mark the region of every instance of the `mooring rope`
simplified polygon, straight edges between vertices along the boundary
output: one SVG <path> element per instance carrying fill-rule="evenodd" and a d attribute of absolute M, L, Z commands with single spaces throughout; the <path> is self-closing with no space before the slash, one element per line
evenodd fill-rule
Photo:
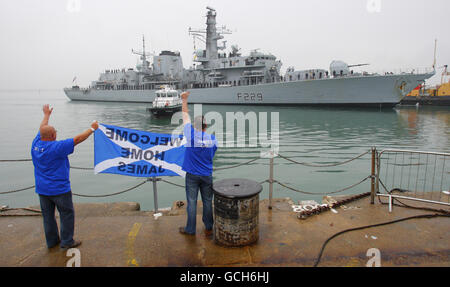
<path fill-rule="evenodd" d="M 213 171 L 218 171 L 223 170 L 236 168 L 241 166 L 249 164 L 258 160 L 262 158 L 257 157 L 259 158 L 255 158 L 249 161 L 239 164 L 227 167 L 219 168 L 213 168 Z"/>
<path fill-rule="evenodd" d="M 286 188 L 296 192 L 311 195 L 323 195 L 334 194 L 342 192 L 350 189 L 362 183 L 368 179 L 372 177 L 370 176 L 367 177 L 356 183 L 342 189 L 336 191 L 324 193 L 313 193 L 300 190 L 290 187 L 285 184 L 280 182 L 277 180 L 273 180 L 273 182 L 278 184 Z"/>
<path fill-rule="evenodd" d="M 169 184 L 172 185 L 182 188 L 185 188 L 185 186 L 174 183 L 163 179 L 161 179 L 161 181 Z"/>
<path fill-rule="evenodd" d="M 149 181 L 149 179 L 147 179 L 143 182 L 142 182 L 137 185 L 122 191 L 110 194 L 102 195 L 85 195 L 74 193 L 72 193 L 73 195 L 81 197 L 105 197 L 112 196 L 124 193 L 132 190 L 139 187 Z M 23 188 L 21 189 L 4 192 L 0 192 L 0 194 L 6 194 L 18 192 L 23 191 L 30 189 L 35 188 L 35 186 L 30 186 L 32 187 Z"/>
<path fill-rule="evenodd" d="M 0 162 L 25 162 L 32 161 L 32 159 L 19 159 L 15 160 L 0 160 Z"/>
<path fill-rule="evenodd" d="M 6 192 L 0 192 L 0 194 L 6 194 L 18 192 L 28 190 L 36 187 L 34 185 L 32 186 L 20 189 L 8 191 Z"/>
<path fill-rule="evenodd" d="M 183 185 L 178 184 L 162 179 L 161 180 L 161 181 L 167 183 L 181 188 L 185 188 L 185 186 Z M 263 184 L 264 183 L 269 182 L 269 180 L 265 180 L 260 182 L 259 183 L 259 184 Z"/>
<path fill-rule="evenodd" d="M 80 167 L 71 166 L 70 168 L 72 169 L 81 170 L 94 170 L 94 168 L 90 168 Z"/>
<path fill-rule="evenodd" d="M 348 160 L 342 162 L 331 164 L 316 164 L 301 162 L 296 161 L 288 157 L 286 157 L 280 154 L 278 154 L 278 156 L 284 159 L 293 163 L 310 167 L 331 167 L 343 165 L 353 161 L 362 157 L 371 152 L 370 150 L 366 152 Z"/>
<path fill-rule="evenodd" d="M 74 193 L 72 193 L 73 195 L 81 197 L 91 197 L 89 198 L 96 197 L 107 197 L 122 194 L 128 192 L 141 186 L 151 180 L 147 179 L 146 180 L 142 182 L 137 185 L 122 191 L 110 194 L 100 195 L 85 195 Z"/>

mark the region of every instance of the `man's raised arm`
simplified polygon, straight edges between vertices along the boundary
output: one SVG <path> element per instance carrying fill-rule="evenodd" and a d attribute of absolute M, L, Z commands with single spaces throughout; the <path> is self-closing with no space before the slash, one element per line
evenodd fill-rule
<path fill-rule="evenodd" d="M 94 131 L 98 129 L 99 125 L 97 121 L 95 121 L 91 124 L 91 128 L 78 135 L 75 137 L 74 138 L 74 144 L 75 146 L 81 143 L 87 139 Z"/>
<path fill-rule="evenodd" d="M 40 130 L 43 126 L 47 126 L 48 125 L 50 116 L 53 110 L 53 108 L 50 109 L 49 105 L 47 104 L 43 106 L 43 109 L 44 117 L 40 125 Z"/>
<path fill-rule="evenodd" d="M 191 123 L 190 116 L 189 117 L 188 103 L 187 103 L 190 92 L 186 92 L 188 91 L 181 93 L 182 103 L 182 108 L 183 120 L 183 124 L 185 125 L 189 123 Z"/>

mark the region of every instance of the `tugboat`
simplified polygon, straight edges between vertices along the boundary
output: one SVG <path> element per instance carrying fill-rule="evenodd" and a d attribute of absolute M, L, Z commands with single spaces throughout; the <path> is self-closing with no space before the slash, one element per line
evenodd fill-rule
<path fill-rule="evenodd" d="M 445 83 L 445 78 L 450 76 L 450 72 L 448 72 L 448 65 L 443 66 L 438 68 L 439 69 L 444 68 L 441 78 L 441 84 L 433 87 L 429 87 L 422 84 L 418 85 L 413 91 L 403 98 L 400 104 L 403 106 L 419 105 L 424 106 L 450 106 L 450 78 Z"/>
<path fill-rule="evenodd" d="M 152 107 L 147 109 L 154 117 L 170 116 L 175 113 L 182 110 L 182 101 L 179 92 L 171 86 L 166 85 L 161 87 L 161 89 L 155 92 L 155 98 L 152 103 Z"/>

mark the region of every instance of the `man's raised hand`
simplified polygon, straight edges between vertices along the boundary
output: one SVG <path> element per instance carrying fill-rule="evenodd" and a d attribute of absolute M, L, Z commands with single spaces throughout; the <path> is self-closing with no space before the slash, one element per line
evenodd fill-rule
<path fill-rule="evenodd" d="M 44 115 L 46 115 L 50 116 L 53 110 L 53 108 L 50 109 L 49 105 L 47 104 L 43 106 L 43 111 Z"/>
<path fill-rule="evenodd" d="M 96 130 L 99 128 L 99 125 L 97 121 L 93 121 L 91 125 L 91 129 L 92 127 L 95 131 Z"/>

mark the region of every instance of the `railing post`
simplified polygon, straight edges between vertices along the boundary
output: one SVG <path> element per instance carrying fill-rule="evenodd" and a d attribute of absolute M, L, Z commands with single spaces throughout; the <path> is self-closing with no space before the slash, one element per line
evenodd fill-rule
<path fill-rule="evenodd" d="M 372 151 L 371 170 L 371 204 L 374 204 L 375 194 L 375 173 L 376 155 L 376 148 L 374 147 L 372 147 L 371 151 Z"/>
<path fill-rule="evenodd" d="M 380 182 L 379 175 L 380 177 L 380 167 L 381 155 L 380 155 L 377 150 L 375 153 L 376 159 L 376 180 L 375 193 L 377 194 L 381 193 L 380 192 L 379 186 Z"/>
<path fill-rule="evenodd" d="M 269 209 L 272 209 L 272 204 L 273 186 L 273 176 L 274 170 L 273 172 L 274 160 L 274 155 L 273 151 L 271 151 L 270 156 L 270 166 L 269 183 Z"/>
<path fill-rule="evenodd" d="M 159 178 L 153 177 L 150 179 L 153 183 L 153 187 L 154 201 L 154 211 L 155 213 L 158 212 L 158 206 L 157 189 L 157 181 L 158 181 L 162 180 Z"/>
<path fill-rule="evenodd" d="M 392 199 L 393 201 L 392 195 L 389 195 L 388 199 L 389 197 L 389 211 L 391 214 L 392 210 Z"/>

